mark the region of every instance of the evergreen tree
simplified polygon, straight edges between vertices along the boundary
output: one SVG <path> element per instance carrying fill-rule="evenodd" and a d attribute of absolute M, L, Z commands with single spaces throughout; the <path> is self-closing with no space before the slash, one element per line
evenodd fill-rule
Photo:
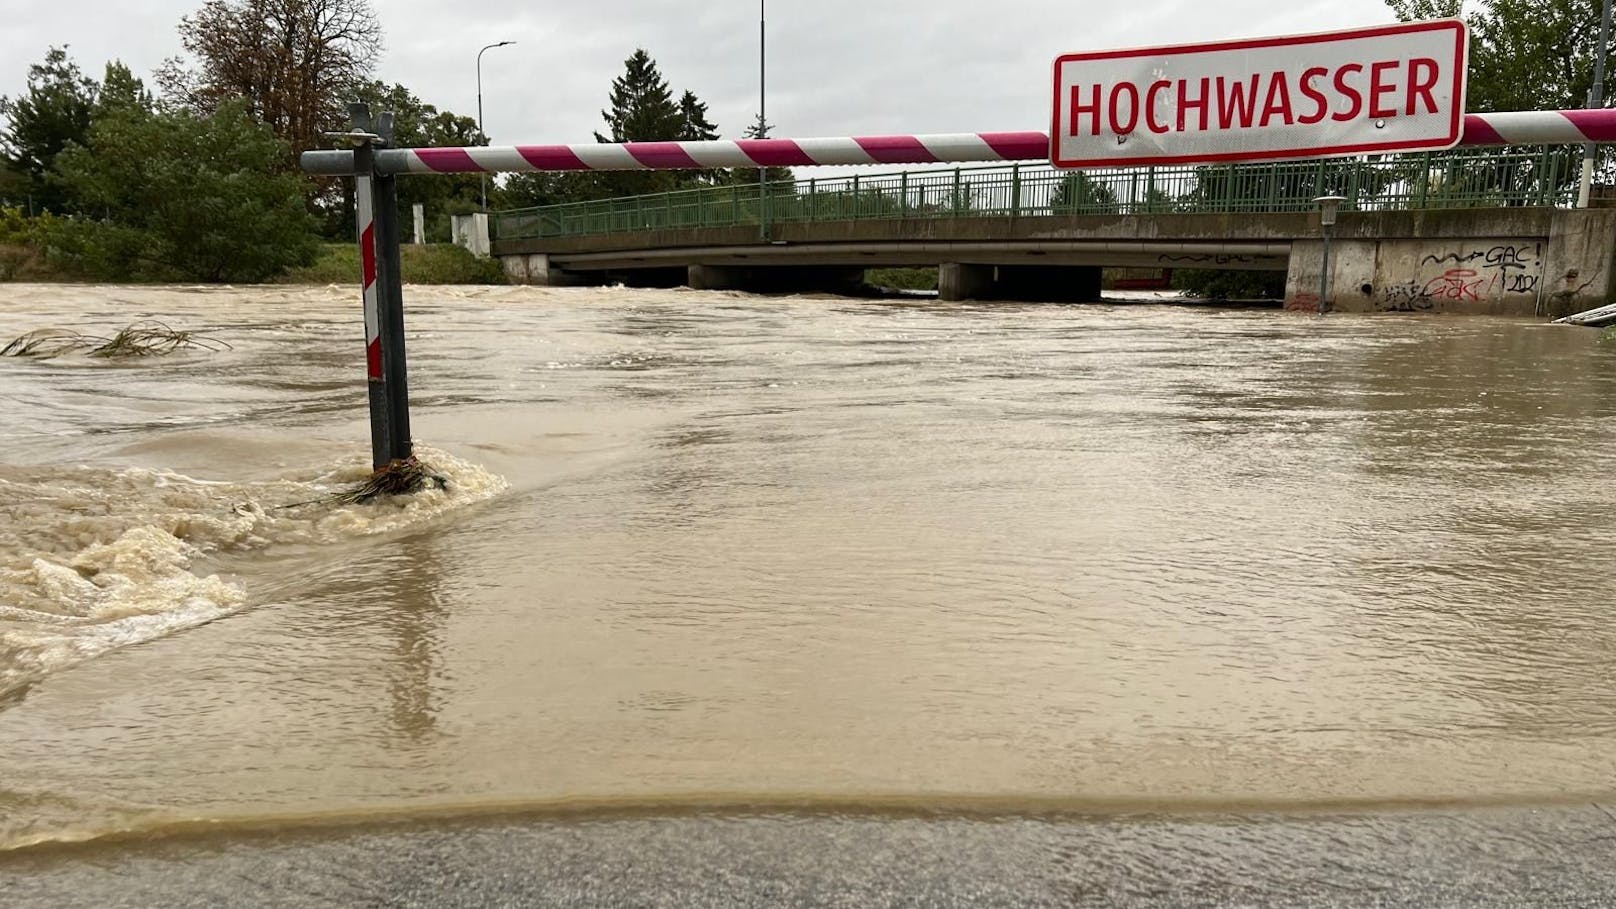
<path fill-rule="evenodd" d="M 600 143 L 670 141 L 702 141 L 719 137 L 718 127 L 709 120 L 708 107 L 693 92 L 685 91 L 677 99 L 654 61 L 644 49 L 637 49 L 624 63 L 624 74 L 612 81 L 608 110 L 601 111 L 608 132 L 594 134 Z M 597 200 L 665 191 L 724 181 L 720 171 L 664 171 L 656 172 L 600 172 L 553 174 L 522 174 L 508 179 L 499 191 L 500 207 L 528 207 Z"/>
<path fill-rule="evenodd" d="M 93 119 L 98 120 L 117 111 L 133 109 L 150 110 L 153 106 L 153 99 L 142 80 L 134 76 L 128 67 L 120 61 L 114 60 L 107 64 L 93 112 Z"/>
<path fill-rule="evenodd" d="M 685 117 L 655 62 L 644 49 L 637 49 L 625 62 L 625 74 L 613 81 L 610 97 L 610 110 L 601 112 L 610 130 L 609 135 L 596 134 L 597 142 L 611 143 L 679 140 L 685 128 Z"/>
<path fill-rule="evenodd" d="M 705 131 L 716 136 L 716 128 L 706 120 L 706 107 L 689 91 L 677 102 L 655 62 L 644 49 L 637 49 L 625 62 L 625 73 L 613 81 L 609 99 L 610 109 L 601 112 L 609 130 L 609 135 L 596 134 L 597 141 L 603 143 L 675 141 L 687 138 L 694 131 Z M 602 173 L 586 184 L 575 180 L 575 186 L 597 190 L 604 197 L 628 196 L 668 191 L 702 181 L 699 173 L 654 171 Z"/>
<path fill-rule="evenodd" d="M 64 48 L 51 47 L 43 62 L 30 67 L 26 92 L 15 98 L 0 98 L 0 114 L 10 122 L 0 134 L 0 160 L 13 175 L 12 182 L 19 185 L 7 192 L 14 194 L 21 192 L 37 211 L 66 212 L 71 204 L 66 190 L 50 178 L 58 155 L 71 145 L 86 143 L 99 90 L 96 82 L 83 76 Z"/>
<path fill-rule="evenodd" d="M 680 103 L 681 128 L 678 138 L 683 141 L 708 141 L 717 139 L 719 135 L 716 125 L 707 119 L 708 106 L 697 98 L 694 93 L 686 90 L 681 98 Z"/>

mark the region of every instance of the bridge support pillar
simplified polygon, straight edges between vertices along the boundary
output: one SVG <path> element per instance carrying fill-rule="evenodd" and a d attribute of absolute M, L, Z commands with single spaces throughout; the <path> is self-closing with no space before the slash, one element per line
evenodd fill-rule
<path fill-rule="evenodd" d="M 955 263 L 944 263 L 939 268 L 939 299 L 946 302 L 990 299 L 995 282 L 995 266 Z"/>
<path fill-rule="evenodd" d="M 525 255 L 509 255 L 500 257 L 507 278 L 514 284 L 554 287 L 583 286 L 600 283 L 585 273 L 570 272 L 552 266 L 548 254 L 529 254 Z"/>

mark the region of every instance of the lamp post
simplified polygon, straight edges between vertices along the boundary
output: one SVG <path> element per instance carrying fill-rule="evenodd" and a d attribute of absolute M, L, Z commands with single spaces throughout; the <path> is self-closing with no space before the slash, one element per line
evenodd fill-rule
<path fill-rule="evenodd" d="M 1321 315 L 1328 311 L 1327 301 L 1330 282 L 1330 252 L 1331 228 L 1335 225 L 1340 204 L 1348 200 L 1338 195 L 1325 195 L 1312 200 L 1320 206 L 1320 220 L 1323 249 L 1321 269 L 1321 288 L 1319 296 L 1318 311 Z"/>
<path fill-rule="evenodd" d="M 512 45 L 514 41 L 503 41 L 498 43 L 488 45 L 480 49 L 476 57 L 478 125 L 479 129 L 479 141 L 486 141 L 486 134 L 483 124 L 483 111 L 481 69 L 481 62 L 483 53 L 490 49 Z M 481 209 L 483 213 L 487 214 L 486 174 L 481 174 L 480 178 L 481 194 Z"/>
<path fill-rule="evenodd" d="M 1604 99 L 1604 83 L 1607 51 L 1612 21 L 1612 0 L 1604 0 L 1598 46 L 1596 56 L 1594 81 L 1589 96 L 1587 107 L 1591 109 L 1603 107 Z M 1595 165 L 1596 145 L 1589 143 L 1584 145 L 1584 153 L 1577 208 L 1587 208 L 1590 203 L 1592 179 Z"/>
<path fill-rule="evenodd" d="M 760 98 L 756 139 L 766 139 L 768 128 L 766 117 L 766 0 L 760 0 L 759 26 L 760 30 Z M 759 167 L 760 234 L 762 239 L 767 241 L 769 237 L 767 182 L 767 167 Z"/>

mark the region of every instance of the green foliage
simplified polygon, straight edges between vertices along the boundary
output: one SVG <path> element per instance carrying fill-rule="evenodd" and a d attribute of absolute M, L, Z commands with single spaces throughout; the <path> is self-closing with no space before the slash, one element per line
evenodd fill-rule
<path fill-rule="evenodd" d="M 46 261 L 40 247 L 40 238 L 44 228 L 55 220 L 48 214 L 31 218 L 20 208 L 0 207 L 0 281 L 47 280 L 59 277 Z"/>
<path fill-rule="evenodd" d="M 707 119 L 707 106 L 688 90 L 677 101 L 654 61 L 644 49 L 637 49 L 625 62 L 625 73 L 613 81 L 609 97 L 609 108 L 601 112 L 608 128 L 608 134 L 595 133 L 598 142 L 648 142 L 717 138 L 717 127 Z M 610 198 L 668 191 L 716 180 L 713 172 L 661 172 L 607 172 L 585 175 L 561 185 L 580 192 L 572 201 Z"/>
<path fill-rule="evenodd" d="M 1112 188 L 1093 179 L 1087 172 L 1073 171 L 1064 176 L 1052 195 L 1051 206 L 1056 213 L 1063 214 L 1079 213 L 1086 214 L 1118 212 L 1119 208 L 1117 195 Z"/>
<path fill-rule="evenodd" d="M 424 102 L 404 85 L 370 81 L 357 88 L 353 99 L 369 104 L 373 112 L 394 112 L 394 143 L 401 147 L 466 147 L 489 144 L 478 128 L 475 118 L 456 114 Z M 424 206 L 429 241 L 448 242 L 450 232 L 450 215 L 481 211 L 481 182 L 477 175 L 441 175 L 428 178 L 397 180 L 398 207 L 406 240 L 412 219 L 412 206 L 418 203 Z M 351 184 L 344 180 L 340 197 L 327 200 L 327 216 L 324 234 L 329 239 L 347 239 L 355 233 Z M 491 203 L 498 191 L 491 177 L 488 184 Z"/>
<path fill-rule="evenodd" d="M 1249 271 L 1178 269 L 1173 272 L 1173 287 L 1196 297 L 1219 300 L 1261 300 L 1284 299 L 1286 274 L 1279 271 Z"/>
<path fill-rule="evenodd" d="M 1472 35 L 1467 110 L 1478 112 L 1548 110 L 1584 107 L 1588 100 L 1597 49 L 1602 0 L 1482 0 L 1467 18 Z M 1462 8 L 1461 0 L 1387 0 L 1388 4 L 1401 21 L 1460 16 Z"/>
<path fill-rule="evenodd" d="M 507 178 L 498 191 L 497 208 L 504 209 L 535 207 L 601 199 L 603 190 L 592 173 L 559 173 L 548 172 L 517 174 Z"/>
<path fill-rule="evenodd" d="M 601 112 L 609 128 L 608 135 L 596 134 L 597 141 L 617 143 L 640 141 L 662 141 L 679 139 L 686 129 L 686 120 L 679 104 L 674 101 L 668 84 L 654 61 L 644 49 L 637 49 L 625 62 L 625 74 L 613 80 L 610 95 L 610 108 Z"/>
<path fill-rule="evenodd" d="M 113 60 L 107 63 L 92 114 L 92 119 L 98 119 L 120 111 L 149 109 L 153 107 L 153 98 L 141 80 L 133 75 L 130 69 L 120 61 Z"/>
<path fill-rule="evenodd" d="M 289 266 L 309 263 L 315 254 L 312 223 L 303 203 L 304 180 L 283 170 L 286 146 L 236 105 L 227 105 L 205 118 L 186 111 L 156 112 L 136 105 L 112 111 L 93 124 L 86 146 L 65 150 L 55 162 L 60 178 L 84 214 L 58 223 L 46 235 L 51 252 L 88 276 L 113 280 L 256 282 L 270 278 Z"/>
<path fill-rule="evenodd" d="M 477 259 L 462 247 L 446 243 L 421 245 L 406 244 L 401 246 L 402 276 L 405 283 L 431 285 L 460 284 L 507 284 L 502 267 L 497 259 Z M 357 243 L 336 243 L 322 245 L 317 259 L 310 265 L 288 271 L 278 279 L 280 284 L 354 285 L 360 276 L 360 264 Z"/>
<path fill-rule="evenodd" d="M 99 89 L 93 80 L 85 78 L 63 48 L 51 47 L 43 62 L 30 66 L 26 91 L 16 98 L 0 97 L 0 113 L 9 123 L 0 134 L 0 158 L 10 175 L 0 182 L 0 201 L 58 213 L 69 210 L 69 200 L 63 188 L 49 178 L 58 155 L 71 145 L 86 143 Z"/>
<path fill-rule="evenodd" d="M 893 290 L 908 290 L 935 291 L 938 287 L 938 269 L 929 267 L 918 267 L 914 268 L 887 268 L 866 270 L 865 284 L 879 288 Z"/>

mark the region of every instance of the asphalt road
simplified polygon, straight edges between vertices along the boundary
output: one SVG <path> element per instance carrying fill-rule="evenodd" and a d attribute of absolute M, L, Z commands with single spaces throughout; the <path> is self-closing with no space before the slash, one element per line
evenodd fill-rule
<path fill-rule="evenodd" d="M 146 841 L 55 847 L 0 856 L 0 905 L 12 909 L 83 907 L 224 907 L 785 906 L 1378 907 L 1604 907 L 1616 903 L 1616 818 L 1595 804 L 1569 807 L 1278 817 L 951 817 L 812 814 L 615 816 L 591 819 L 533 818 L 386 825 L 359 829 L 191 835 Z"/>

